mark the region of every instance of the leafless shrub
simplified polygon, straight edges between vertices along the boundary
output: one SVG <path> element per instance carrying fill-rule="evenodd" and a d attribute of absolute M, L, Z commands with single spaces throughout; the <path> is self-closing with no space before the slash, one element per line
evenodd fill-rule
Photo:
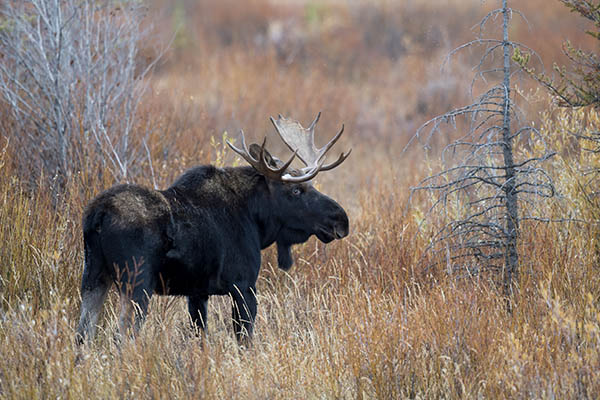
<path fill-rule="evenodd" d="M 116 180 L 126 180 L 134 163 L 145 155 L 143 139 L 135 141 L 133 135 L 138 105 L 146 86 L 144 78 L 153 64 L 140 66 L 137 57 L 138 45 L 145 35 L 139 28 L 145 9 L 141 2 L 129 0 L 110 1 L 74 0 L 7 0 L 0 8 L 0 99 L 5 102 L 11 123 L 3 125 L 3 134 L 12 139 L 22 159 L 19 165 L 28 173 L 43 173 L 58 178 L 59 183 L 86 166 L 98 169 L 98 161 Z"/>

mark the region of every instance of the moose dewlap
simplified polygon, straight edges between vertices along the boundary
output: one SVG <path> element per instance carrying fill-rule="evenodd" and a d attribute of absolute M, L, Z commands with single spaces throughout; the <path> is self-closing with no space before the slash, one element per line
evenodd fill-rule
<path fill-rule="evenodd" d="M 347 158 L 351 151 L 344 153 L 333 163 L 325 164 L 326 154 L 343 133 L 343 127 L 321 150 L 314 146 L 314 129 L 321 113 L 306 130 L 298 122 L 285 118 L 271 119 L 280 137 L 294 153 L 287 162 L 282 162 L 267 151 L 265 138 L 261 146 L 252 143 L 248 149 L 243 132 L 240 132 L 242 149 L 227 144 L 251 166 L 220 168 L 208 165 L 192 168 L 180 176 L 167 190 L 154 190 L 136 185 L 118 185 L 102 193 L 88 204 L 83 217 L 83 231 L 85 262 L 81 286 L 82 305 L 78 331 L 79 341 L 93 337 L 101 308 L 111 286 L 116 283 L 121 299 L 120 332 L 126 332 L 133 321 L 133 332 L 138 330 L 145 316 L 152 294 L 187 296 L 189 310 L 194 324 L 205 330 L 208 297 L 212 295 L 230 295 L 233 300 L 232 310 L 234 330 L 238 340 L 251 337 L 257 309 L 255 286 L 261 263 L 261 250 L 276 242 L 280 269 L 289 269 L 292 264 L 291 245 L 306 242 L 313 234 L 325 243 L 348 236 L 349 224 L 347 214 L 337 202 L 316 190 L 310 182 L 318 173 L 335 168 Z M 290 166 L 296 156 L 306 166 L 299 170 Z"/>

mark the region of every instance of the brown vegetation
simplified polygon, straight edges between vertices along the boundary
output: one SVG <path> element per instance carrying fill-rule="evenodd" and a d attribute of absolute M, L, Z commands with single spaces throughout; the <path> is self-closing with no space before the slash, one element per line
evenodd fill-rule
<path fill-rule="evenodd" d="M 156 184 L 163 189 L 188 167 L 201 163 L 233 164 L 237 158 L 223 146 L 225 131 L 230 137 L 241 128 L 254 139 L 275 135 L 267 117 L 281 113 L 308 124 L 319 110 L 324 111 L 318 129 L 333 136 L 342 121 L 347 125 L 340 147 L 354 149 L 342 168 L 319 177 L 317 185 L 347 208 L 352 231 L 346 239 L 326 246 L 314 239 L 295 249 L 296 264 L 288 274 L 277 269 L 275 251 L 266 250 L 258 283 L 259 310 L 253 346 L 243 351 L 231 336 L 228 298 L 210 298 L 209 333 L 203 346 L 190 330 L 184 299 L 154 296 L 149 317 L 138 338 L 115 345 L 117 298 L 113 295 L 103 315 L 98 340 L 89 347 L 78 348 L 73 340 L 80 300 L 78 287 L 82 270 L 81 214 L 86 201 L 115 182 L 92 163 L 68 178 L 61 197 L 54 196 L 45 177 L 31 183 L 15 158 L 20 152 L 8 138 L 1 138 L 0 190 L 0 398 L 385 398 L 600 398 L 600 282 L 597 226 L 584 223 L 532 223 L 522 225 L 520 271 L 514 311 L 507 314 L 502 290 L 493 275 L 462 276 L 443 269 L 427 269 L 421 256 L 435 227 L 435 218 L 422 222 L 428 199 L 408 203 L 409 191 L 436 163 L 424 161 L 419 148 L 400 152 L 417 127 L 432 116 L 469 101 L 470 68 L 479 55 L 464 53 L 440 74 L 440 66 L 447 51 L 472 37 L 471 28 L 485 12 L 479 1 L 453 0 L 441 3 L 421 0 L 399 2 L 195 1 L 156 2 L 152 13 L 159 36 L 167 38 L 178 28 L 170 52 L 152 76 L 151 91 L 144 99 L 137 132 L 150 132 L 148 145 Z M 557 111 L 525 78 L 519 85 L 522 93 L 530 94 L 527 118 L 533 120 L 559 153 L 550 169 L 560 194 L 556 201 L 539 205 L 550 219 L 570 217 L 582 221 L 598 220 L 596 201 L 582 194 L 589 179 L 583 172 L 599 165 L 600 159 L 574 145 L 571 133 L 600 130 L 600 117 L 593 110 Z M 557 1 L 531 0 L 519 5 L 532 26 L 516 25 L 516 39 L 539 51 L 545 63 L 562 62 L 561 45 L 564 38 L 587 45 L 581 23 Z M 139 167 L 148 172 L 132 178 L 136 183 L 154 185 L 147 158 Z"/>

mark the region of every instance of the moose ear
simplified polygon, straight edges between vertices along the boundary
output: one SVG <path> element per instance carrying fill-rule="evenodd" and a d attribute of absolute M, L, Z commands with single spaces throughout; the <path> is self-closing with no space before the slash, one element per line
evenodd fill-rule
<path fill-rule="evenodd" d="M 284 164 L 280 160 L 274 157 L 264 148 L 264 157 L 267 163 L 270 167 L 277 168 L 281 167 Z M 261 146 L 255 143 L 250 145 L 249 150 L 250 155 L 256 160 L 260 159 Z"/>

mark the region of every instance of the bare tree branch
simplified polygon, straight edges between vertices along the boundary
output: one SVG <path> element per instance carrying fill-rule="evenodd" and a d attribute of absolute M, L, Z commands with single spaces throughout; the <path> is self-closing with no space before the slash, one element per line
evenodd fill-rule
<path fill-rule="evenodd" d="M 445 61 L 464 48 L 481 45 L 485 47 L 482 57 L 475 67 L 475 75 L 471 85 L 471 92 L 478 80 L 489 86 L 488 78 L 502 73 L 502 81 L 493 84 L 471 103 L 425 122 L 417 131 L 406 147 L 419 140 L 428 152 L 432 150 L 432 137 L 443 132 L 442 128 L 448 124 L 462 134 L 441 150 L 442 170 L 422 180 L 420 184 L 412 188 L 411 199 L 417 191 L 436 193 L 426 217 L 435 216 L 445 222 L 432 238 L 428 250 L 450 271 L 458 271 L 462 267 L 470 271 L 476 270 L 502 271 L 505 293 L 510 295 L 518 268 L 518 248 L 519 228 L 522 221 L 546 221 L 544 217 L 536 214 L 535 206 L 541 199 L 555 196 L 553 181 L 541 165 L 554 155 L 535 128 L 520 124 L 520 112 L 511 95 L 511 78 L 520 68 L 510 59 L 514 48 L 531 50 L 522 44 L 509 40 L 508 33 L 509 22 L 513 13 L 524 16 L 508 7 L 508 0 L 499 0 L 501 7 L 487 14 L 479 24 L 479 37 L 451 51 Z M 521 137 L 541 143 L 545 153 L 517 160 L 515 149 Z M 502 38 L 484 37 L 486 24 L 502 16 Z M 464 121 L 464 125 L 456 124 L 459 117 Z"/>

